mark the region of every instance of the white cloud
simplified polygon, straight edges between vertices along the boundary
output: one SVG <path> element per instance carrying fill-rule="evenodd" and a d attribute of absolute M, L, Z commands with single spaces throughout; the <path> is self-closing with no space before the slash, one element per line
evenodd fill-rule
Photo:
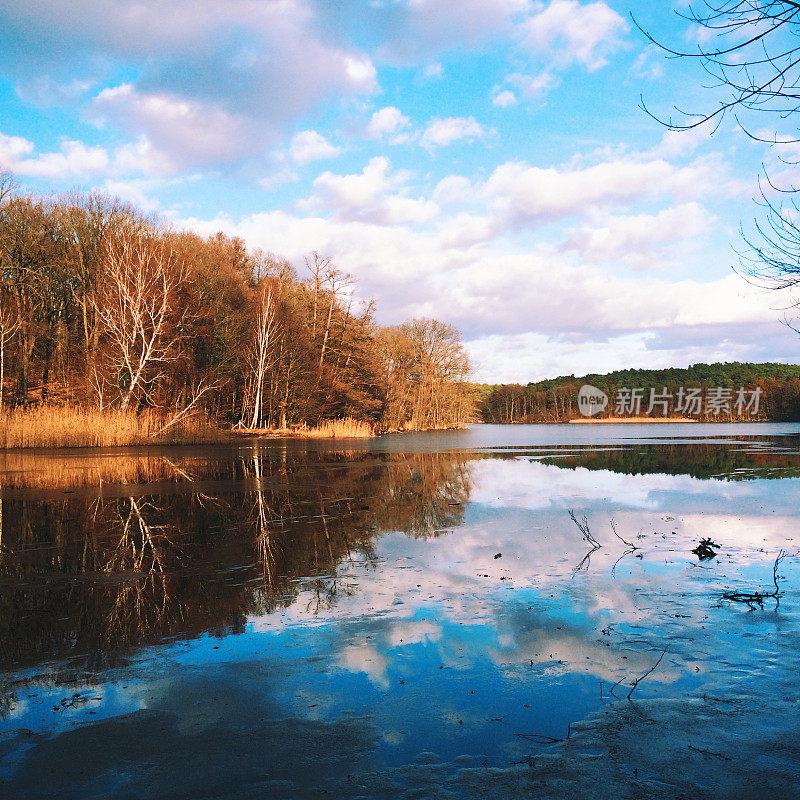
<path fill-rule="evenodd" d="M 496 221 L 491 217 L 467 213 L 461 213 L 443 220 L 439 228 L 440 241 L 445 248 L 455 248 L 468 247 L 475 244 L 483 244 L 493 237 L 497 232 Z"/>
<path fill-rule="evenodd" d="M 526 97 L 532 99 L 538 98 L 557 85 L 558 81 L 550 71 L 546 70 L 536 74 L 532 75 L 516 73 L 509 75 L 507 79 L 508 83 L 515 87 Z"/>
<path fill-rule="evenodd" d="M 366 134 L 371 138 L 379 139 L 387 137 L 391 144 L 400 144 L 410 140 L 410 134 L 404 131 L 410 126 L 410 119 L 394 106 L 388 106 L 374 112 L 366 129 Z"/>
<path fill-rule="evenodd" d="M 252 155 L 261 150 L 263 138 L 247 118 L 229 113 L 219 106 L 184 99 L 165 93 L 143 93 L 130 84 L 122 84 L 102 90 L 93 101 L 92 113 L 99 122 L 111 120 L 130 132 L 145 138 L 159 155 L 164 165 L 169 165 L 173 171 L 195 165 L 208 166 L 219 162 Z"/>
<path fill-rule="evenodd" d="M 59 180 L 69 178 L 86 178 L 107 171 L 110 159 L 106 150 L 101 147 L 91 147 L 77 141 L 63 141 L 58 152 L 54 152 L 37 154 L 33 143 L 23 138 L 8 136 L 0 133 L 0 167 L 22 176 Z"/>
<path fill-rule="evenodd" d="M 702 360 L 711 355 L 726 360 L 765 354 L 752 348 L 779 338 L 777 296 L 756 292 L 724 265 L 704 273 L 724 278 L 697 278 L 709 261 L 705 233 L 715 221 L 700 199 L 728 191 L 729 177 L 726 164 L 714 154 L 677 164 L 649 153 L 617 148 L 574 159 L 567 166 L 541 167 L 522 162 L 501 163 L 485 180 L 450 174 L 424 193 L 412 189 L 414 174 L 394 169 L 386 157 L 375 157 L 357 174 L 324 172 L 315 179 L 310 196 L 296 206 L 296 215 L 276 212 L 254 215 L 237 224 L 221 219 L 224 230 L 297 261 L 312 248 L 331 255 L 358 278 L 360 294 L 378 298 L 381 321 L 391 324 L 419 314 L 442 317 L 461 328 L 470 342 L 498 338 L 494 373 L 488 361 L 481 376 L 493 380 L 505 369 L 521 372 L 545 361 L 537 350 L 521 359 L 509 337 L 533 336 L 563 366 L 574 352 L 603 352 L 604 343 L 614 340 L 607 359 L 612 367 L 624 366 L 624 346 L 641 355 L 642 366 L 656 349 L 660 360 Z M 194 222 L 193 226 L 211 233 L 219 224 Z M 748 326 L 759 330 L 757 343 L 744 331 Z M 633 274 L 627 266 L 661 271 Z"/>
<path fill-rule="evenodd" d="M 279 187 L 298 180 L 300 176 L 288 167 L 283 167 L 260 179 L 259 186 L 266 191 L 271 191 Z"/>
<path fill-rule="evenodd" d="M 409 174 L 401 172 L 391 174 L 389 160 L 384 157 L 374 157 L 365 167 L 361 174 L 337 175 L 327 171 L 314 179 L 312 196 L 299 205 L 304 209 L 326 208 L 331 209 L 339 220 L 361 220 L 383 225 L 395 225 L 405 223 L 422 223 L 431 221 L 439 212 L 438 206 L 430 200 L 408 197 L 401 193 L 392 193 L 393 189 L 402 191 Z"/>
<path fill-rule="evenodd" d="M 10 136 L 0 133 L 0 164 L 6 169 L 13 170 L 12 164 L 14 164 L 33 153 L 35 146 L 32 142 L 21 137 Z"/>
<path fill-rule="evenodd" d="M 290 154 L 295 163 L 303 165 L 315 160 L 328 159 L 341 154 L 341 148 L 333 145 L 322 135 L 315 130 L 306 130 L 295 134 L 291 139 Z"/>
<path fill-rule="evenodd" d="M 546 6 L 539 2 L 536 12 L 520 25 L 524 44 L 532 53 L 551 55 L 561 64 L 578 63 L 593 71 L 605 65 L 609 55 L 621 45 L 621 37 L 629 28 L 624 18 L 602 1 L 582 4 L 574 0 L 552 0 Z"/>
<path fill-rule="evenodd" d="M 503 108 L 510 107 L 516 105 L 518 101 L 516 96 L 511 90 L 502 90 L 495 93 L 492 99 L 493 105 Z"/>
<path fill-rule="evenodd" d="M 698 196 L 721 184 L 720 173 L 703 161 L 680 169 L 662 159 L 647 159 L 630 156 L 608 160 L 588 167 L 567 169 L 533 167 L 523 162 L 508 162 L 497 167 L 487 181 L 482 190 L 485 196 L 492 201 L 495 213 L 512 226 L 556 219 L 586 212 L 594 208 L 652 198 L 670 192 L 679 197 Z"/>
<path fill-rule="evenodd" d="M 631 67 L 631 74 L 638 78 L 653 80 L 657 80 L 663 77 L 664 73 L 664 53 L 658 49 L 655 45 L 648 45 L 637 57 Z"/>
<path fill-rule="evenodd" d="M 421 137 L 421 144 L 427 148 L 449 145 L 456 141 L 463 140 L 471 141 L 484 137 L 486 133 L 485 129 L 472 117 L 458 117 L 432 120 L 427 126 Z"/>
<path fill-rule="evenodd" d="M 713 126 L 705 125 L 683 131 L 666 130 L 659 145 L 652 152 L 653 157 L 666 158 L 672 158 L 691 153 L 703 144 L 711 140 Z"/>
<path fill-rule="evenodd" d="M 161 176 L 171 174 L 175 168 L 173 164 L 165 154 L 156 150 L 146 137 L 140 136 L 136 141 L 121 146 L 114 152 L 114 163 L 115 171 L 122 174 L 128 174 L 143 173 L 148 175 Z"/>
<path fill-rule="evenodd" d="M 456 175 L 451 175 L 441 180 L 434 189 L 433 200 L 440 204 L 449 204 L 461 202 L 474 196 L 474 189 L 470 180 L 465 177 Z"/>
<path fill-rule="evenodd" d="M 300 118 L 334 99 L 371 94 L 377 87 L 377 73 L 371 58 L 355 46 L 345 45 L 320 27 L 318 10 L 306 0 L 255 3 L 250 0 L 210 0 L 199 10 L 194 0 L 142 0 L 129 8 L 83 0 L 70 4 L 49 0 L 32 4 L 11 0 L 0 7 L 0 67 L 31 86 L 45 77 L 49 86 L 65 87 L 77 93 L 85 90 L 83 74 L 112 74 L 116 64 L 136 67 L 136 79 L 101 93 L 95 103 L 95 115 L 135 138 L 144 136 L 177 166 L 207 166 L 245 159 L 264 150 Z M 3 30 L 26 32 L 24 37 L 4 38 Z"/>
<path fill-rule="evenodd" d="M 563 245 L 564 249 L 577 251 L 583 259 L 594 262 L 620 261 L 645 269 L 656 267 L 660 261 L 653 257 L 654 246 L 668 244 L 674 252 L 679 242 L 696 237 L 708 230 L 714 220 L 714 216 L 695 201 L 664 209 L 655 214 L 644 214 L 613 216 L 592 220 L 582 227 L 570 231 Z"/>
<path fill-rule="evenodd" d="M 81 80 L 73 79 L 60 82 L 49 75 L 37 75 L 22 81 L 17 87 L 17 92 L 22 99 L 35 105 L 45 107 L 66 104 L 71 104 L 79 100 L 91 90 L 94 84 L 92 80 Z"/>

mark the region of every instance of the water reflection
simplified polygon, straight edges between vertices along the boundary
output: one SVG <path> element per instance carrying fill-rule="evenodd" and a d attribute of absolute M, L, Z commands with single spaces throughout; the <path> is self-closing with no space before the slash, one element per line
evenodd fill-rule
<path fill-rule="evenodd" d="M 488 792 L 521 797 L 557 778 L 597 787 L 594 762 L 628 776 L 646 760 L 636 742 L 646 743 L 662 762 L 647 769 L 662 781 L 668 752 L 676 765 L 672 794 L 714 780 L 708 738 L 733 751 L 734 728 L 748 727 L 747 767 L 795 789 L 796 755 L 768 750 L 769 718 L 790 736 L 793 675 L 799 665 L 797 558 L 784 562 L 780 608 L 752 612 L 721 600 L 724 590 L 769 585 L 775 550 L 795 553 L 800 480 L 791 476 L 796 457 L 786 444 L 763 439 L 748 442 L 587 447 L 529 447 L 498 452 L 388 453 L 286 445 L 147 456 L 148 464 L 60 460 L 47 486 L 48 458 L 42 454 L 29 470 L 20 462 L 2 490 L 2 549 L 0 553 L 0 656 L 3 665 L 0 746 L 0 794 L 30 797 L 313 797 L 470 796 Z M 615 684 L 628 688 L 655 664 L 666 643 L 670 649 L 657 670 L 635 690 L 639 717 L 630 719 L 609 692 Z M 701 564 L 691 550 L 706 536 L 721 544 L 716 558 Z M 587 545 L 568 513 L 586 521 L 599 545 L 585 561 Z M 654 739 L 660 721 L 694 739 Z M 622 749 L 603 737 L 620 736 L 621 723 L 631 738 Z"/>
<path fill-rule="evenodd" d="M 374 539 L 385 530 L 403 530 L 416 537 L 433 536 L 460 523 L 470 487 L 465 458 L 431 454 L 381 457 L 313 454 L 287 460 L 283 450 L 266 448 L 226 459 L 180 463 L 153 459 L 143 467 L 136 459 L 109 459 L 110 465 L 90 465 L 92 478 L 103 468 L 114 475 L 136 476 L 142 482 L 114 485 L 113 491 L 100 479 L 96 491 L 117 496 L 66 495 L 57 500 L 11 495 L 0 501 L 0 619 L 0 664 L 5 668 L 28 664 L 43 658 L 85 657 L 89 670 L 116 664 L 119 656 L 132 647 L 179 634 L 192 636 L 207 630 L 241 631 L 248 614 L 264 614 L 296 600 L 302 575 L 314 589 L 316 609 L 332 604 L 337 594 L 348 589 L 337 580 L 337 565 L 344 559 L 374 560 Z M 87 478 L 72 466 L 69 486 Z M 35 470 L 35 484 L 43 480 L 42 470 Z M 59 461 L 56 481 L 63 474 Z"/>

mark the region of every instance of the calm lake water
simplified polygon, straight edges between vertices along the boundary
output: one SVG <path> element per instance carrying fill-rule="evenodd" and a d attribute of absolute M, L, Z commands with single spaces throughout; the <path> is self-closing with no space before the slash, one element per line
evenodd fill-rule
<path fill-rule="evenodd" d="M 800 425 L 656 425 L 477 426 L 462 432 L 393 435 L 367 441 L 260 441 L 237 446 L 0 454 L 0 797 L 7 798 L 497 798 L 536 797 L 793 798 L 800 796 Z M 747 603 L 723 598 L 729 592 L 770 595 Z M 693 553 L 702 539 L 712 539 L 712 558 Z"/>

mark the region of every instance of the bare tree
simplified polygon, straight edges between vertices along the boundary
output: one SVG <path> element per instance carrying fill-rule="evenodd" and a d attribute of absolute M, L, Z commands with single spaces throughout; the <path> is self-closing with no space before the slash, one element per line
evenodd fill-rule
<path fill-rule="evenodd" d="M 317 251 L 313 251 L 310 256 L 305 256 L 305 264 L 310 273 L 310 277 L 309 282 L 312 293 L 313 300 L 312 305 L 312 339 L 316 339 L 318 316 L 319 297 L 323 286 L 330 272 L 334 268 L 330 257 L 322 257 Z"/>
<path fill-rule="evenodd" d="M 152 231 L 124 226 L 107 238 L 104 256 L 104 279 L 93 300 L 94 307 L 106 336 L 112 344 L 112 360 L 122 392 L 121 407 L 124 411 L 135 398 L 153 402 L 152 391 L 164 374 L 166 367 L 180 357 L 178 346 L 182 327 L 190 313 L 187 306 L 178 303 L 178 292 L 186 280 L 182 265 L 175 256 L 165 238 Z"/>
<path fill-rule="evenodd" d="M 793 0 L 701 0 L 684 10 L 675 13 L 700 29 L 703 33 L 694 49 L 677 48 L 657 40 L 634 19 L 636 25 L 652 43 L 673 57 L 697 60 L 711 79 L 710 87 L 720 91 L 722 96 L 710 110 L 690 111 L 676 108 L 678 118 L 657 119 L 674 130 L 684 130 L 712 122 L 718 126 L 727 114 L 735 114 L 738 124 L 746 131 L 761 141 L 799 141 L 796 121 L 790 118 L 800 107 L 800 3 Z M 788 134 L 767 137 L 753 133 L 748 124 L 749 111 L 769 115 L 770 126 L 784 123 Z"/>
<path fill-rule="evenodd" d="M 325 289 L 329 296 L 329 304 L 323 339 L 320 350 L 319 367 L 320 371 L 322 368 L 331 330 L 331 324 L 333 312 L 339 297 L 339 293 L 344 291 L 352 285 L 352 276 L 339 270 L 331 265 L 329 265 L 324 282 Z M 349 317 L 349 307 L 344 323 L 345 328 Z"/>
<path fill-rule="evenodd" d="M 19 345 L 18 349 L 16 394 L 18 403 L 26 405 L 28 401 L 29 381 L 29 365 L 38 336 L 43 332 L 50 334 L 59 319 L 63 318 L 65 303 L 63 244 L 58 235 L 51 206 L 30 197 L 7 196 L 0 206 L 0 264 L 4 288 L 11 299 L 18 324 Z M 45 393 L 47 372 L 52 351 L 52 336 L 48 334 L 45 351 L 45 367 L 43 379 L 43 394 Z"/>
<path fill-rule="evenodd" d="M 390 428 L 407 427 L 418 430 L 446 427 L 467 421 L 474 403 L 465 396 L 465 384 L 470 368 L 459 331 L 449 324 L 434 319 L 417 318 L 382 336 L 382 345 L 386 383 L 385 422 Z"/>
<path fill-rule="evenodd" d="M 781 149 L 780 160 L 790 167 L 798 164 L 796 144 L 800 143 L 800 42 L 800 3 L 796 0 L 700 0 L 683 11 L 674 12 L 699 29 L 698 44 L 694 49 L 675 47 L 656 39 L 634 20 L 649 41 L 672 57 L 697 61 L 710 79 L 709 90 L 718 96 L 710 108 L 698 110 L 675 109 L 677 114 L 664 117 L 654 113 L 641 101 L 645 111 L 671 130 L 682 131 L 706 125 L 716 131 L 727 116 L 733 116 L 737 125 L 752 139 L 777 146 Z M 762 209 L 761 218 L 755 221 L 755 233 L 751 235 L 742 230 L 745 248 L 740 254 L 743 270 L 755 282 L 778 290 L 800 284 L 800 207 L 796 198 L 799 188 L 788 174 L 776 177 L 765 170 L 758 203 Z"/>
<path fill-rule="evenodd" d="M 20 328 L 21 323 L 4 303 L 2 293 L 0 293 L 0 412 L 2 412 L 3 406 L 5 366 L 5 357 L 6 347 Z"/>
<path fill-rule="evenodd" d="M 259 290 L 258 303 L 258 311 L 254 338 L 251 348 L 250 358 L 253 399 L 253 412 L 249 427 L 254 428 L 258 427 L 263 418 L 264 383 L 277 330 L 275 315 L 274 301 L 272 288 L 267 281 L 263 281 Z"/>
<path fill-rule="evenodd" d="M 88 194 L 73 193 L 64 198 L 60 204 L 59 224 L 62 236 L 68 247 L 74 279 L 69 285 L 71 293 L 78 306 L 84 343 L 85 368 L 87 382 L 91 384 L 94 356 L 98 347 L 99 328 L 94 299 L 102 274 L 107 239 L 118 226 L 134 224 L 135 214 L 130 207 L 116 199 L 96 193 Z"/>
<path fill-rule="evenodd" d="M 6 199 L 10 199 L 18 189 L 18 184 L 13 174 L 8 171 L 0 170 L 0 204 L 1 206 Z"/>

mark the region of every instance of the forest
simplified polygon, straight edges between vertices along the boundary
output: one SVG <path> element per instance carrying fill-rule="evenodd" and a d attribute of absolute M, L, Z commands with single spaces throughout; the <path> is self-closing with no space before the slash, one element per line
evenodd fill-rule
<path fill-rule="evenodd" d="M 623 388 L 643 390 L 641 412 L 646 413 L 650 391 L 672 395 L 672 410 L 680 389 L 699 388 L 703 394 L 718 387 L 726 392 L 730 391 L 727 407 L 715 413 L 702 405 L 695 417 L 704 421 L 800 421 L 800 366 L 780 363 L 729 363 L 697 364 L 684 368 L 619 370 L 605 374 L 570 375 L 526 384 L 480 385 L 479 413 L 483 422 L 510 423 L 564 422 L 581 417 L 578 405 L 578 393 L 582 385 L 589 384 L 605 392 L 610 399 L 609 407 L 597 417 L 615 416 L 615 397 Z M 757 412 L 752 408 L 737 408 L 735 398 L 740 389 L 746 390 L 749 398 L 758 389 L 759 399 Z M 662 416 L 663 407 L 658 407 L 656 416 Z"/>
<path fill-rule="evenodd" d="M 117 199 L 97 193 L 38 198 L 18 191 L 12 174 L 0 174 L 0 412 L 7 431 L 26 417 L 56 407 L 62 420 L 68 410 L 85 420 L 104 415 L 145 421 L 155 435 L 201 418 L 218 427 L 253 429 L 313 428 L 331 420 L 352 420 L 365 431 L 448 428 L 472 419 L 475 395 L 466 381 L 470 368 L 458 329 L 434 319 L 416 319 L 389 328 L 376 323 L 374 303 L 357 299 L 354 279 L 328 257 L 312 250 L 299 268 L 276 254 L 248 248 L 241 239 L 218 233 L 207 238 L 175 228 Z"/>

